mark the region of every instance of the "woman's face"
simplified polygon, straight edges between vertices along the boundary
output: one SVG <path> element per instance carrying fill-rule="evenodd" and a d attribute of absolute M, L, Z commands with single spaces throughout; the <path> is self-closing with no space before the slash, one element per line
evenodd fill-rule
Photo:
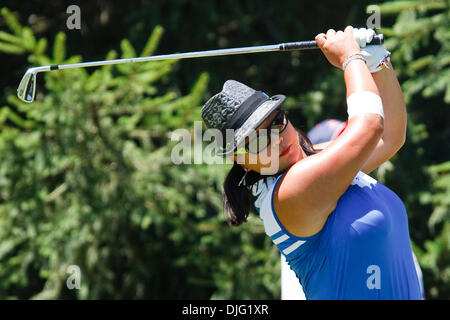
<path fill-rule="evenodd" d="M 272 175 L 287 169 L 297 162 L 307 156 L 300 146 L 298 133 L 291 123 L 288 121 L 286 128 L 278 136 L 272 132 L 271 137 L 271 143 L 263 150 L 257 154 L 249 153 L 234 155 L 232 155 L 234 161 L 240 164 L 247 170 L 252 170 L 261 174 L 262 175 Z M 274 110 L 256 130 L 258 132 L 259 129 L 267 129 L 275 118 L 279 110 Z"/>

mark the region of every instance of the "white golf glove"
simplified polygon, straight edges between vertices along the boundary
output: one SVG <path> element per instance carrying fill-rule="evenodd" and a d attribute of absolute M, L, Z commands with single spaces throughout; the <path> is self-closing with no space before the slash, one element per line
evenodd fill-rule
<path fill-rule="evenodd" d="M 354 37 L 361 49 L 361 53 L 362 53 L 366 60 L 367 65 L 371 73 L 374 73 L 383 69 L 387 67 L 387 63 L 390 59 L 390 52 L 386 50 L 383 44 L 379 45 L 365 45 L 370 42 L 375 34 L 375 33 L 372 29 L 360 28 L 354 28 L 353 31 Z"/>

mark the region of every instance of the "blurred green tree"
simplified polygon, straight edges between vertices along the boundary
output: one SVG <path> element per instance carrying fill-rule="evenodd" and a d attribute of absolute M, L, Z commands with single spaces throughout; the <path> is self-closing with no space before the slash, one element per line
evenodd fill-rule
<path fill-rule="evenodd" d="M 408 106 L 408 128 L 407 141 L 395 162 L 395 170 L 390 171 L 387 178 L 388 184 L 407 196 L 404 199 L 409 213 L 411 236 L 415 243 L 414 250 L 423 269 L 426 294 L 427 298 L 449 299 L 450 295 L 450 151 L 448 147 L 450 111 L 450 4 L 447 0 L 390 1 L 377 5 L 381 11 L 382 18 L 394 17 L 395 21 L 391 27 L 384 27 L 379 30 L 387 36 L 386 46 L 392 51 L 392 60 L 402 83 L 403 92 Z"/>
<path fill-rule="evenodd" d="M 25 104 L 11 94 L 0 112 L 0 298 L 80 298 L 84 299 L 157 298 L 276 298 L 279 293 L 278 258 L 256 221 L 249 223 L 242 233 L 228 227 L 221 215 L 222 207 L 220 192 L 224 166 L 188 165 L 172 165 L 170 132 L 178 128 L 192 129 L 195 120 L 201 120 L 199 107 L 208 83 L 208 74 L 201 74 L 188 94 L 183 96 L 167 86 L 174 61 L 155 62 L 101 67 L 90 73 L 84 68 L 44 74 L 45 81 L 38 81 L 37 100 L 31 104 Z M 65 33 L 58 33 L 54 40 L 52 57 L 46 54 L 48 41 L 44 38 L 36 39 L 30 29 L 21 25 L 8 9 L 3 8 L 1 12 L 11 32 L 0 31 L 0 50 L 10 54 L 26 55 L 32 65 L 42 65 L 81 62 L 81 56 L 66 57 Z M 77 265 L 81 272 L 81 289 L 70 291 L 66 285 L 69 265 Z M 162 27 L 156 26 L 140 54 L 147 56 L 154 52 L 163 33 Z M 138 56 L 131 43 L 125 38 L 120 45 L 122 58 Z M 112 59 L 119 54 L 111 50 L 105 58 Z"/>

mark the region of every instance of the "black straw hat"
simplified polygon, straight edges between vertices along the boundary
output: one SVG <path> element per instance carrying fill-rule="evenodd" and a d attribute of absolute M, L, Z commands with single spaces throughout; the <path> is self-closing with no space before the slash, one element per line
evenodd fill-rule
<path fill-rule="evenodd" d="M 270 97 L 261 91 L 257 91 L 235 80 L 229 80 L 224 83 L 223 90 L 209 99 L 202 108 L 201 113 L 202 118 L 208 128 L 213 128 L 221 130 L 224 140 L 221 145 L 219 142 L 219 149 L 216 153 L 217 156 L 225 156 L 233 153 L 258 126 L 278 107 L 282 104 L 286 97 L 283 95 L 277 95 Z M 235 129 L 231 141 L 225 141 L 227 137 L 226 133 L 226 129 Z"/>

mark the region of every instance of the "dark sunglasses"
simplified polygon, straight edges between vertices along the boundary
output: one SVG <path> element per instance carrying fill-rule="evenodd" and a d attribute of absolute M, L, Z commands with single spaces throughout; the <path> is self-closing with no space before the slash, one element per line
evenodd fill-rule
<path fill-rule="evenodd" d="M 271 132 L 278 130 L 279 133 L 283 132 L 287 126 L 288 120 L 286 115 L 283 110 L 280 109 L 271 124 L 264 130 L 259 130 L 256 134 L 256 138 L 249 142 L 247 141 L 245 145 L 237 149 L 234 153 L 235 155 L 249 153 L 256 154 L 264 150 L 270 145 L 271 141 Z"/>

